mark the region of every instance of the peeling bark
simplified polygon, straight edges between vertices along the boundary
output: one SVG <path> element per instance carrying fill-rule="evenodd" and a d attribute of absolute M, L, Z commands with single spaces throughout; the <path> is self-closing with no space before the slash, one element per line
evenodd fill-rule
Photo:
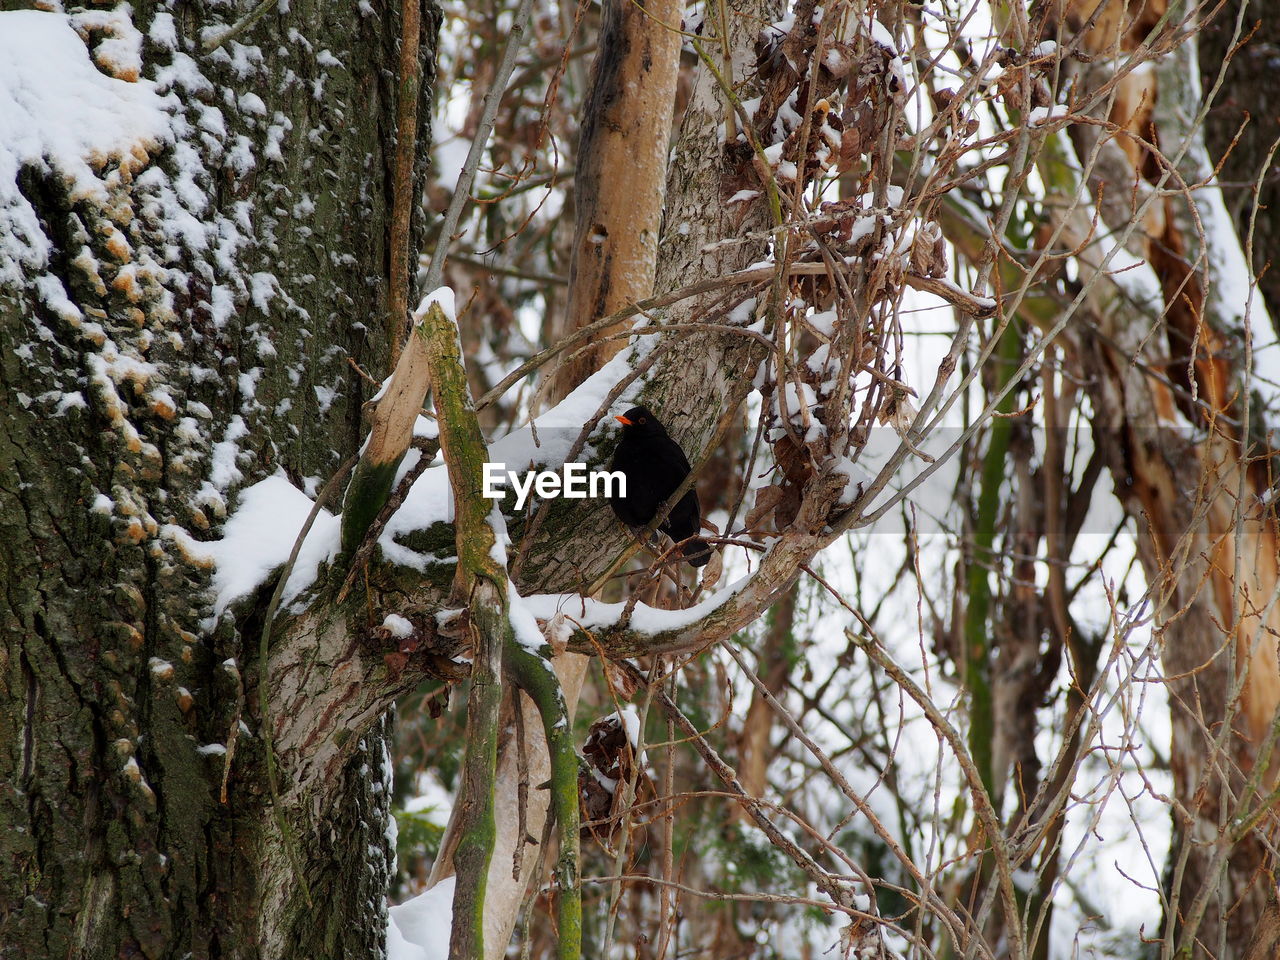
<path fill-rule="evenodd" d="M 624 0 L 606 0 L 583 121 L 575 180 L 575 238 L 570 268 L 568 305 L 557 329 L 561 336 L 651 294 L 663 208 L 669 139 L 679 64 L 683 2 L 660 0 L 641 5 Z M 600 342 L 567 363 L 550 390 L 553 400 L 561 398 L 623 348 L 624 340 Z M 601 330 L 602 338 L 619 331 L 621 326 Z"/>
<path fill-rule="evenodd" d="M 1102 438 L 1118 495 L 1139 526 L 1139 556 L 1155 594 L 1173 717 L 1172 763 L 1177 801 L 1169 878 L 1169 937 L 1181 957 L 1241 958 L 1276 884 L 1266 857 L 1267 836 L 1278 826 L 1272 797 L 1265 796 L 1277 779 L 1271 748 L 1280 695 L 1276 642 L 1280 613 L 1274 604 L 1280 536 L 1266 494 L 1270 484 L 1249 429 L 1244 355 L 1233 342 L 1243 290 L 1217 292 L 1242 254 L 1233 235 L 1211 231 L 1203 242 L 1195 223 L 1214 224 L 1218 198 L 1203 191 L 1159 199 L 1145 219 L 1144 255 L 1158 281 L 1162 300 L 1153 311 L 1135 310 L 1124 283 L 1098 282 L 1089 293 L 1090 314 L 1103 336 L 1083 346 L 1096 417 L 1095 435 Z M 1200 106 L 1194 36 L 1163 57 L 1154 71 L 1131 73 L 1109 118 L 1120 128 L 1159 144 L 1186 184 L 1211 176 L 1195 114 Z M 1166 169 L 1121 134 L 1126 163 L 1104 142 L 1091 184 L 1141 204 Z M 1120 39 L 1120 49 L 1131 50 L 1153 24 L 1134 21 L 1096 27 L 1085 45 L 1095 52 Z M 1102 217 L 1113 227 L 1132 213 L 1103 202 Z M 1084 237 L 1088 228 L 1078 219 L 1063 235 L 1068 246 Z M 1163 383 L 1133 363 L 1134 359 L 1166 375 Z M 1264 310 L 1255 303 L 1254 329 L 1264 328 Z M 1241 834 L 1232 825 L 1242 818 L 1258 818 Z M 1160 3 L 1137 17 L 1162 14 Z M 1164 336 L 1149 336 L 1153 318 Z"/>

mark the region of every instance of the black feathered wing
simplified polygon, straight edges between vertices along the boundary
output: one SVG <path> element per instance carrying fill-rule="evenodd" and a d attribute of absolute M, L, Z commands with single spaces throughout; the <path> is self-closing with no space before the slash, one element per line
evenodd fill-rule
<path fill-rule="evenodd" d="M 623 436 L 609 468 L 626 476 L 626 497 L 611 496 L 611 504 L 618 518 L 632 527 L 641 527 L 650 523 L 660 507 L 677 489 L 692 469 L 682 449 L 670 435 L 635 437 Z M 682 553 L 693 566 L 703 566 L 710 559 L 710 547 L 704 540 L 692 539 L 700 530 L 700 507 L 695 489 L 689 489 L 672 509 L 659 528 L 677 542 L 690 540 L 682 546 Z"/>

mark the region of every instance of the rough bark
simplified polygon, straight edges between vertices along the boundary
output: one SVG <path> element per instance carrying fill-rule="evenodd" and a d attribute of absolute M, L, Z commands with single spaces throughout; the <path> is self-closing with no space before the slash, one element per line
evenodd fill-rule
<path fill-rule="evenodd" d="M 203 32 L 224 30 L 225 5 L 137 3 L 132 20 L 145 35 L 144 73 L 175 93 L 191 132 L 178 146 L 155 149 L 123 177 L 108 160 L 109 202 L 69 195 L 52 172 L 24 169 L 21 183 L 55 249 L 48 267 L 24 286 L 0 289 L 0 372 L 6 412 L 0 430 L 0 526 L 4 539 L 0 666 L 0 952 L 59 957 L 370 956 L 380 950 L 390 861 L 384 703 L 342 730 L 308 708 L 292 719 L 330 747 L 317 763 L 284 769 L 311 897 L 324 908 L 308 911 L 267 804 L 255 682 L 262 602 L 246 602 L 211 626 L 208 558 L 184 536 L 213 537 L 241 487 L 280 469 L 299 481 L 325 479 L 358 441 L 364 389 L 345 361 L 348 354 L 373 371 L 386 366 L 381 317 L 367 308 L 387 301 L 386 223 L 398 25 L 395 11 L 302 0 L 211 55 L 197 50 Z M 293 659 L 314 681 L 376 670 L 345 630 Z M 423 33 L 424 60 L 431 62 L 437 18 L 429 14 Z M 226 748 L 235 752 L 226 803 L 220 800 Z M 58 396 L 76 391 L 86 404 L 57 414 Z M 160 21 L 172 17 L 178 44 L 168 48 Z M 166 186 L 185 174 L 191 191 L 179 194 Z M 73 309 L 48 294 L 60 285 Z M 184 235 L 174 225 L 179 214 L 190 218 Z"/>
<path fill-rule="evenodd" d="M 357 8 L 302 5 L 254 27 L 268 38 L 251 50 L 231 45 L 208 59 L 209 89 L 182 90 L 192 132 L 214 123 L 209 102 L 228 104 L 225 123 L 265 157 L 245 170 L 213 138 L 191 133 L 206 166 L 196 184 L 211 206 L 187 211 L 215 242 L 241 227 L 242 245 L 213 252 L 166 234 L 146 205 L 157 182 L 122 178 L 110 209 L 64 195 L 36 170 L 23 174 L 61 253 L 49 271 L 127 356 L 146 356 L 165 376 L 161 392 L 133 367 L 104 375 L 95 361 L 107 338 L 58 307 L 44 287 L 3 292 L 4 374 L 7 395 L 25 405 L 33 373 L 75 368 L 91 387 L 86 410 L 51 419 L 52 400 L 35 399 L 6 426 L 6 453 L 22 486 L 4 486 L 0 520 L 17 532 L 8 593 L 1 721 L 23 791 L 3 794 L 6 899 L 27 906 L 3 919 L 30 953 L 85 954 L 74 939 L 106 955 L 340 956 L 376 951 L 384 920 L 386 789 L 372 770 L 382 758 L 378 721 L 396 694 L 447 666 L 461 639 L 442 635 L 437 613 L 451 601 L 455 565 L 371 563 L 350 602 L 336 597 L 346 570 L 324 571 L 304 613 L 282 610 L 267 663 L 271 729 L 283 781 L 274 812 L 264 796 L 257 681 L 264 597 L 248 598 L 213 626 L 206 623 L 208 559 L 192 535 L 215 530 L 238 488 L 280 465 L 299 479 L 321 479 L 357 443 L 360 384 L 346 367 L 342 345 L 381 373 L 381 349 L 362 355 L 363 334 L 386 319 L 360 313 L 361 305 L 386 303 L 386 207 L 389 146 L 378 139 L 396 115 L 382 67 L 392 62 L 398 35 L 392 16 L 363 18 Z M 717 80 L 703 70 L 688 109 L 671 186 L 656 288 L 734 272 L 765 252 L 769 214 L 763 202 L 728 208 L 723 201 L 756 180 L 749 151 L 724 142 L 720 129 L 728 110 Z M 730 404 L 743 397 L 763 351 L 748 337 L 706 330 L 658 358 L 643 389 L 687 451 L 701 451 Z M 828 523 L 843 482 L 827 475 L 810 484 L 796 517 L 797 535 L 766 555 L 756 581 L 714 616 L 666 639 L 620 634 L 618 649 L 647 654 L 666 641 L 688 646 L 741 628 L 791 584 L 800 565 L 840 533 Z M 528 555 L 519 589 L 571 590 L 601 573 L 627 538 L 604 504 L 562 503 L 551 511 Z M 728 25 L 735 77 L 747 77 L 758 26 L 778 13 L 761 2 L 738 9 Z M 134 305 L 116 236 L 165 267 Z M 415 630 L 388 656 L 380 626 L 384 610 L 406 615 Z M 239 71 L 264 75 L 265 114 L 236 95 Z M 183 5 L 177 32 L 186 44 L 207 21 L 203 7 Z M 222 769 L 217 746 L 236 750 L 228 805 L 216 802 Z M 416 531 L 420 550 L 438 542 L 453 553 L 456 529 Z M 670 310 L 666 319 L 688 320 L 711 303 L 701 297 Z M 148 65 L 179 55 L 147 47 Z M 114 501 L 100 513 L 89 509 L 100 492 Z M 193 413 L 175 423 L 174 401 Z M 139 24 L 159 11 L 140 7 Z M 270 149 L 282 137 L 293 152 Z"/>

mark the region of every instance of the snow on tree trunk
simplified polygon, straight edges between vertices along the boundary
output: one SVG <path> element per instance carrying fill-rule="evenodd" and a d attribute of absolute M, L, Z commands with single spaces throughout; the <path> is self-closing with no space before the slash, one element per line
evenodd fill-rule
<path fill-rule="evenodd" d="M 1274 760 L 1271 755 L 1280 691 L 1275 635 L 1280 619 L 1276 604 L 1278 543 L 1268 473 L 1255 442 L 1267 405 L 1251 397 L 1246 337 L 1257 345 L 1274 340 L 1265 307 L 1252 288 L 1247 264 L 1217 189 L 1183 192 L 1175 184 L 1209 182 L 1213 172 L 1205 152 L 1194 33 L 1157 59 L 1152 70 L 1131 72 L 1121 83 L 1108 117 L 1122 130 L 1159 144 L 1160 160 L 1135 137 L 1118 137 L 1123 154 L 1105 141 L 1086 172 L 1103 221 L 1123 235 L 1127 205 L 1143 203 L 1152 185 L 1169 187 L 1167 197 L 1147 205 L 1141 233 L 1127 247 L 1142 256 L 1129 275 L 1089 283 L 1091 313 L 1103 337 L 1085 346 L 1097 435 L 1103 440 L 1118 495 L 1137 523 L 1139 556 L 1154 592 L 1172 713 L 1171 761 L 1176 797 L 1164 935 L 1185 955 L 1220 960 L 1243 957 L 1275 885 L 1266 870 L 1266 835 L 1274 829 Z M 1143 9 L 1119 47 L 1131 51 L 1163 11 L 1163 4 Z M 1085 47 L 1103 49 L 1123 32 L 1114 24 L 1096 27 Z M 1063 233 L 1069 243 L 1087 232 L 1086 215 Z M 1167 380 L 1152 378 L 1146 370 L 1165 371 Z"/>
<path fill-rule="evenodd" d="M 1257 82 L 1257 78 L 1272 75 L 1276 68 L 1276 51 L 1280 43 L 1280 18 L 1271 13 L 1264 16 L 1264 5 L 1254 0 L 1230 0 L 1219 14 L 1207 23 L 1197 38 L 1202 90 L 1208 91 L 1225 68 L 1222 92 L 1215 100 L 1205 123 L 1205 140 L 1215 163 L 1222 162 L 1220 181 L 1233 186 L 1223 188 L 1223 198 L 1242 238 L 1253 229 L 1253 267 L 1258 276 L 1258 288 L 1273 320 L 1280 318 L 1280 274 L 1265 265 L 1280 262 L 1280 218 L 1266 213 L 1280 206 L 1280 181 L 1273 175 L 1259 175 L 1274 168 L 1273 148 L 1280 133 L 1280 118 L 1274 109 L 1271 84 Z M 1237 41 L 1234 27 L 1243 8 L 1245 35 Z M 1238 52 L 1232 50 L 1236 42 L 1244 42 Z"/>
<path fill-rule="evenodd" d="M 387 207 L 398 24 L 394 11 L 361 3 L 294 3 L 209 53 L 200 47 L 226 31 L 233 8 L 204 3 L 148 3 L 63 13 L 0 11 L 0 221 L 0 370 L 6 415 L 0 419 L 0 524 L 5 546 L 4 644 L 0 646 L 0 749 L 18 776 L 0 791 L 0 941 L 30 956 L 263 957 L 373 956 L 381 950 L 390 862 L 387 730 L 374 713 L 360 736 L 316 725 L 316 734 L 337 742 L 330 765 L 283 769 L 305 879 L 316 909 L 308 909 L 269 808 L 256 704 L 262 597 L 242 602 L 215 624 L 211 616 L 209 553 L 196 541 L 214 538 L 242 488 L 277 471 L 313 491 L 358 443 L 364 389 L 347 356 L 376 372 L 384 367 Z M 430 63 L 436 22 L 429 16 L 422 46 Z M 235 756 L 223 800 L 227 752 Z"/>
<path fill-rule="evenodd" d="M 557 326 L 563 336 L 645 297 L 717 275 L 719 262 L 673 265 L 675 251 L 685 251 L 691 223 L 667 221 L 661 243 L 657 236 L 665 194 L 680 208 L 698 211 L 694 227 L 704 243 L 728 229 L 725 217 L 708 216 L 708 210 L 724 210 L 718 199 L 727 192 L 718 161 L 723 150 L 714 119 L 727 109 L 712 76 L 702 69 L 700 93 L 672 153 L 680 167 L 667 181 L 667 152 L 680 40 L 661 24 L 679 22 L 679 9 L 670 3 L 640 10 L 614 4 L 606 13 L 579 155 L 575 199 L 578 227 L 572 264 L 568 311 Z M 485 912 L 485 956 L 503 956 L 528 884 L 542 880 L 534 875 L 540 859 L 540 846 L 519 834 L 517 805 L 519 774 L 512 729 L 499 746 L 495 794 L 497 833 L 487 878 Z M 566 528 L 543 554 L 533 554 L 522 568 L 536 583 L 562 588 L 579 580 L 584 552 L 562 550 Z M 715 362 L 723 353 L 707 350 L 707 374 L 692 385 L 683 366 L 667 363 L 668 375 L 654 377 L 659 391 L 677 382 L 704 395 L 699 418 L 718 415 L 727 370 Z M 558 402 L 623 346 L 622 341 L 603 342 L 561 371 L 548 390 L 549 402 Z M 550 767 L 536 711 L 522 695 L 529 784 L 545 781 Z M 565 652 L 555 662 L 572 716 L 588 664 L 587 657 Z M 525 836 L 540 838 L 549 806 L 546 791 L 530 790 L 525 811 Z M 746 63 L 756 31 L 751 16 L 734 16 L 734 39 L 741 66 Z M 764 243 L 736 246 L 730 261 L 739 267 L 762 254 Z M 453 873 L 452 857 L 445 855 L 432 867 L 432 884 Z M 730 377 L 742 368 L 743 350 L 724 349 L 734 360 L 727 372 Z M 457 809 L 442 848 L 448 852 L 457 838 Z M 607 530 L 615 537 L 619 531 L 611 514 L 602 511 Z M 518 843 L 523 846 L 518 877 L 512 863 Z M 572 579 L 566 581 L 561 569 L 566 560 L 572 564 Z M 503 724 L 511 721 L 511 704 L 504 704 Z M 663 274 L 662 285 L 653 285 L 655 269 Z M 580 528 L 572 529 L 573 539 L 585 541 Z"/>

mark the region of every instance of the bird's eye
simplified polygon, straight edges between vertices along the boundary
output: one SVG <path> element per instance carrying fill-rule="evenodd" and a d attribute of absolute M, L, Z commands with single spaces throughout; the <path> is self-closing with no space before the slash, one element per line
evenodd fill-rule
<path fill-rule="evenodd" d="M 643 417 L 640 417 L 638 421 L 639 423 L 643 423 L 647 422 L 647 418 Z"/>

